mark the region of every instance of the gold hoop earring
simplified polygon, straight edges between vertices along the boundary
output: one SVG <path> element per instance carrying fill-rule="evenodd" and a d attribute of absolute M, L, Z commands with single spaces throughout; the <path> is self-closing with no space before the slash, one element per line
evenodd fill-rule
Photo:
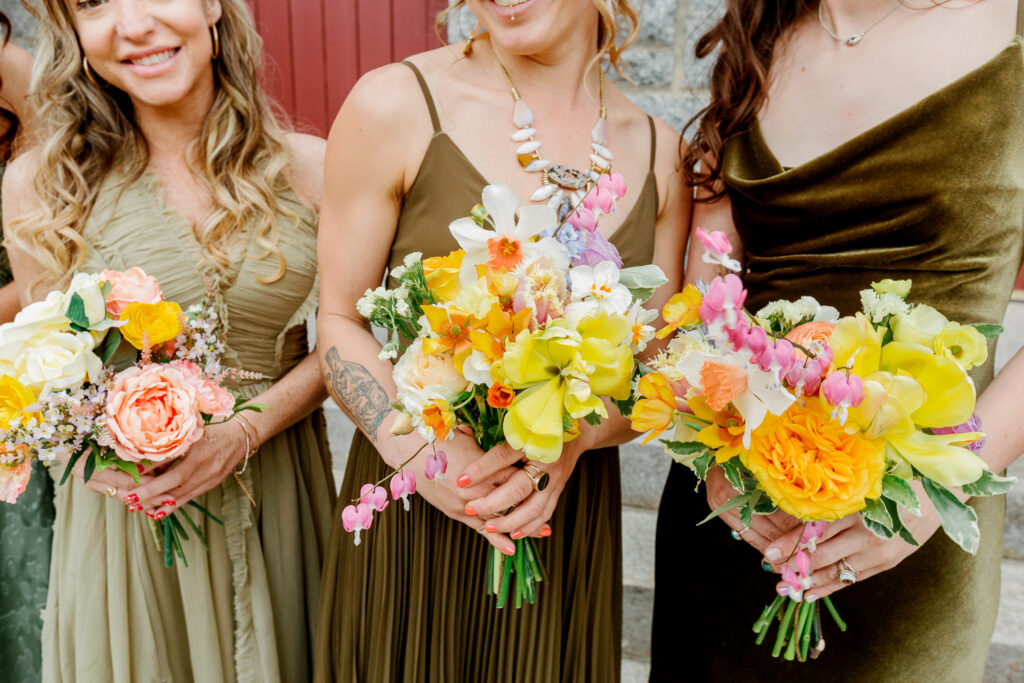
<path fill-rule="evenodd" d="M 216 24 L 211 24 L 210 28 L 212 44 L 212 53 L 211 60 L 215 60 L 219 57 L 220 51 L 219 36 Z"/>
<path fill-rule="evenodd" d="M 83 54 L 82 63 L 84 72 L 88 80 L 95 86 L 100 89 L 104 88 L 98 81 L 94 75 L 92 71 L 88 62 L 87 58 Z"/>

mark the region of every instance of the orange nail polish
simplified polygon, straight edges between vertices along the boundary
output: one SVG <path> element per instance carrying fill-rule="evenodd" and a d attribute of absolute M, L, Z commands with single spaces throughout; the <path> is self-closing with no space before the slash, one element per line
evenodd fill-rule
<path fill-rule="evenodd" d="M 465 514 L 468 516 L 477 516 L 478 513 L 477 513 L 473 507 L 467 505 L 465 508 Z"/>
<path fill-rule="evenodd" d="M 485 531 L 489 533 L 496 533 L 497 529 L 495 525 L 491 524 L 487 524 L 485 527 Z"/>
<path fill-rule="evenodd" d="M 552 531 L 550 527 L 544 527 L 540 532 L 540 536 L 543 537 L 549 537 L 552 533 Z"/>
<path fill-rule="evenodd" d="M 523 537 L 523 532 L 519 530 L 515 530 L 511 535 L 511 539 L 517 540 Z"/>
<path fill-rule="evenodd" d="M 471 484 L 471 480 L 467 475 L 463 474 L 458 477 L 456 481 L 458 487 L 462 488 L 466 488 Z"/>
<path fill-rule="evenodd" d="M 506 546 L 501 550 L 507 555 L 512 556 L 515 554 L 515 550 L 514 546 Z"/>

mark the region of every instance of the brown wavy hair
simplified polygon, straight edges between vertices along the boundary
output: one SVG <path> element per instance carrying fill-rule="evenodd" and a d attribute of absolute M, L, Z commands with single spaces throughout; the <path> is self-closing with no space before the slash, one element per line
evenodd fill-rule
<path fill-rule="evenodd" d="M 705 190 L 701 198 L 711 202 L 725 194 L 721 181 L 721 161 L 724 147 L 729 138 L 748 129 L 755 119 L 767 96 L 770 70 L 776 44 L 780 37 L 800 19 L 817 7 L 817 2 L 806 0 L 777 1 L 763 0 L 728 0 L 726 15 L 699 39 L 695 48 L 696 58 L 705 58 L 720 50 L 711 74 L 710 103 L 685 125 L 684 132 L 696 124 L 696 131 L 690 143 L 683 151 L 684 177 L 688 185 Z"/>

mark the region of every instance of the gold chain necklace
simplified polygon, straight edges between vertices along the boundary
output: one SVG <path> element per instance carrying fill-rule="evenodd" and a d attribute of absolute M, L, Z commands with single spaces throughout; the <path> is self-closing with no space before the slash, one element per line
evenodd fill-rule
<path fill-rule="evenodd" d="M 544 202 L 556 210 L 566 197 L 574 204 L 581 202 L 589 190 L 597 181 L 601 174 L 610 173 L 613 156 L 607 146 L 607 114 L 603 73 L 599 71 L 599 88 L 600 106 L 598 119 L 591 131 L 592 151 L 590 155 L 591 167 L 586 171 L 552 163 L 540 154 L 541 142 L 535 139 L 534 116 L 514 85 L 507 70 L 501 62 L 497 60 L 514 100 L 513 122 L 518 130 L 510 139 L 519 144 L 516 153 L 519 164 L 529 173 L 540 173 L 541 187 L 531 195 L 531 201 Z"/>

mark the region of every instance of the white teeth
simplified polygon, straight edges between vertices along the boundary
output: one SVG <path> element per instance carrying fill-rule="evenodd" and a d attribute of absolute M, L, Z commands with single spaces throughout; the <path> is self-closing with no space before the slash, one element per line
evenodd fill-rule
<path fill-rule="evenodd" d="M 504 7 L 512 7 L 527 1 L 525 0 L 494 0 L 495 4 Z"/>
<path fill-rule="evenodd" d="M 133 65 L 148 66 L 155 65 L 166 61 L 174 55 L 175 51 L 174 48 L 163 52 L 152 54 L 139 59 L 130 60 Z"/>

